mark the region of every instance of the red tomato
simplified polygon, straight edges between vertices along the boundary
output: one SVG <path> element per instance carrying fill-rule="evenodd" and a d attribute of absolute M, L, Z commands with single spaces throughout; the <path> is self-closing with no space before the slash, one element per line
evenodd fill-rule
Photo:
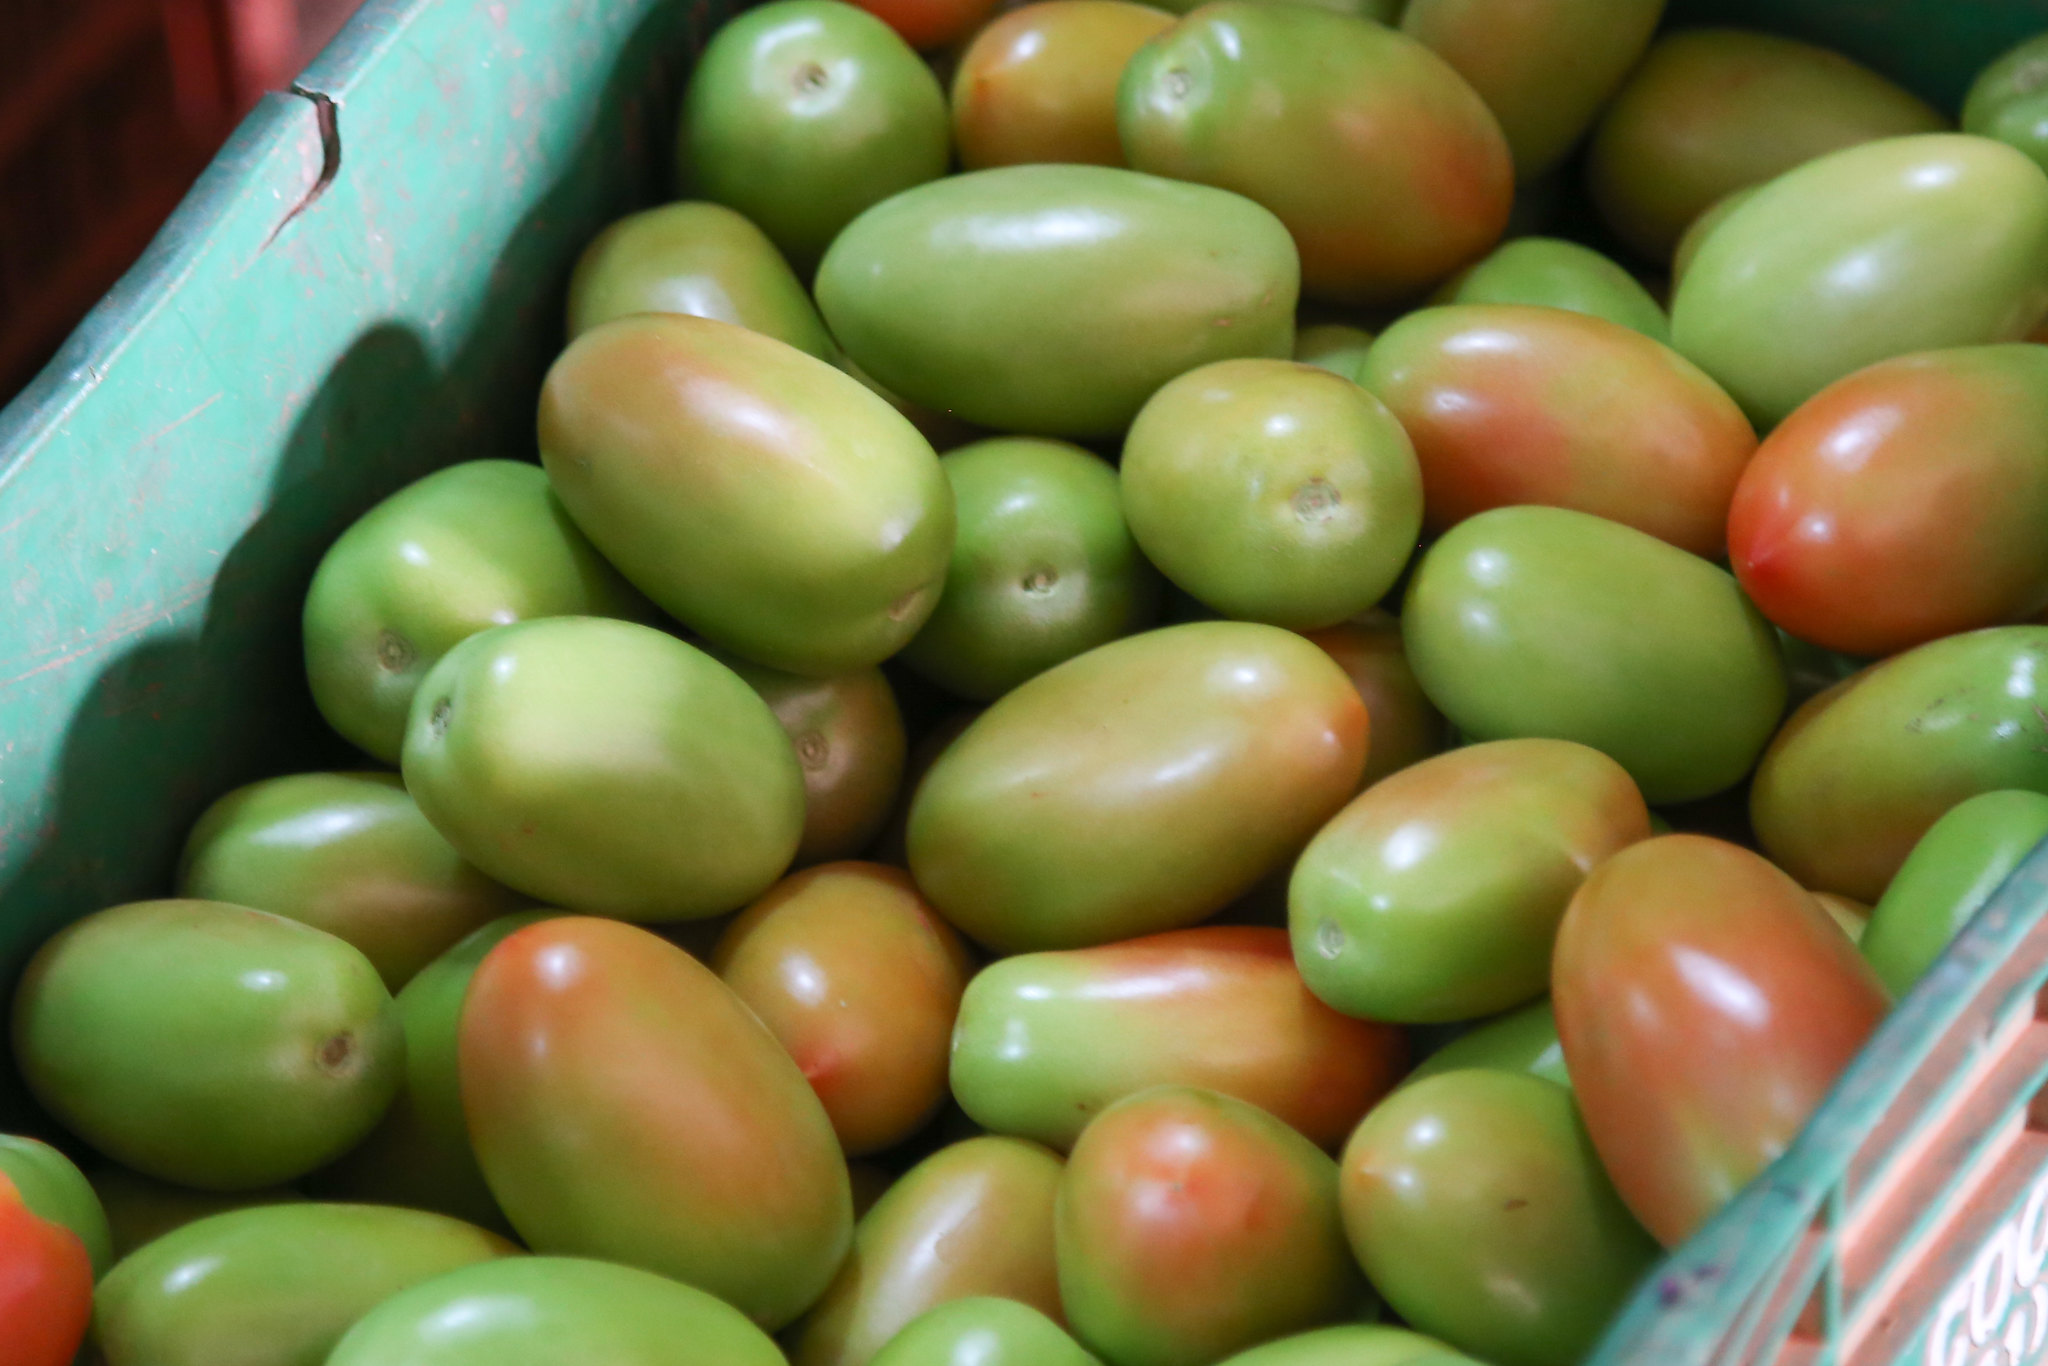
<path fill-rule="evenodd" d="M 887 23 L 912 46 L 921 50 L 943 46 L 965 39 L 983 24 L 996 8 L 997 0 L 857 0 L 861 6 Z"/>
<path fill-rule="evenodd" d="M 82 1240 L 72 1231 L 27 1209 L 14 1185 L 4 1174 L 0 1174 L 0 1361 L 7 1366 L 68 1366 L 83 1340 L 91 1315 L 93 1280 L 89 1255 Z"/>
<path fill-rule="evenodd" d="M 1761 611 L 1794 636 L 1831 649 L 1868 657 L 1894 653 L 1942 636 L 2023 619 L 2048 604 L 2048 346 L 2018 343 L 1947 350 L 1881 362 L 1837 381 L 1794 411 L 1759 448 L 1737 488 L 1728 526 L 1732 568 Z"/>
<path fill-rule="evenodd" d="M 1849 940 L 1809 894 L 1761 856 L 1720 840 L 1684 834 L 1654 838 L 1627 848 L 1596 868 L 1573 899 L 1560 928 L 1553 965 L 1553 1002 L 1566 1061 L 1591 1137 L 1620 1193 L 1638 1219 L 1666 1246 L 1680 1243 L 1788 1145 L 1888 1009 L 1887 994 Z"/>

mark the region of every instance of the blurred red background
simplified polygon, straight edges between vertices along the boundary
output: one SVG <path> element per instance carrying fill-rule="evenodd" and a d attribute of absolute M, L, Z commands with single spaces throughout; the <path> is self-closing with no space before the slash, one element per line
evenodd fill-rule
<path fill-rule="evenodd" d="M 340 27 L 360 0 L 0 0 L 0 279 L 0 404 L 4 404 L 44 363 L 80 318 L 134 260 L 240 118 L 264 91 L 284 88 Z"/>

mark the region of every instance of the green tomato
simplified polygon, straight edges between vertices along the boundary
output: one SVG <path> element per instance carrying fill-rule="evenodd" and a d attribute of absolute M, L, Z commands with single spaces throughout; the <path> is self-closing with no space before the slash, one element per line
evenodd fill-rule
<path fill-rule="evenodd" d="M 2042 718 L 2042 680 L 2048 677 L 2048 626 L 2013 626 L 1976 631 L 1934 641 L 1869 667 L 1814 697 L 1789 718 L 1760 763 L 1750 794 L 1750 814 L 1757 837 L 1770 858 L 1807 889 L 1840 893 L 1866 903 L 1876 903 L 1917 842 L 1954 806 L 1980 793 L 2009 789 L 2048 793 L 2048 722 Z"/>
<path fill-rule="evenodd" d="M 522 1257 L 471 1265 L 442 1274 L 389 1297 L 354 1324 L 325 1359 L 325 1366 L 559 1366 L 572 1361 L 605 1366 L 784 1366 L 773 1340 L 735 1309 L 701 1290 L 636 1268 L 578 1258 Z"/>
<path fill-rule="evenodd" d="M 1061 1300 L 1076 1336 L 1112 1366 L 1202 1366 L 1271 1338 L 1353 1317 L 1369 1293 L 1344 1240 L 1335 1163 L 1307 1138 L 1253 1105 L 1200 1088 L 1164 1086 L 1137 1093 L 1104 1110 L 1085 1130 L 1062 1177 L 1054 1220 Z"/>
<path fill-rule="evenodd" d="M 946 1145 L 908 1170 L 860 1220 L 849 1256 L 829 1288 L 797 1330 L 791 1348 L 792 1366 L 864 1366 L 909 1324 L 937 1306 L 973 1297 L 1002 1297 L 1056 1316 L 1061 1311 L 1054 1259 L 1053 1210 L 1063 1159 L 1039 1145 L 1012 1138 L 981 1136 Z"/>
<path fill-rule="evenodd" d="M 953 492 L 958 534 L 940 603 L 900 657 L 907 666 L 960 696 L 990 701 L 1055 664 L 1148 625 L 1158 609 L 1159 575 L 1141 555 L 1123 518 L 1117 472 L 1099 457 L 1061 441 L 1030 438 L 993 438 L 954 450 L 941 460 Z"/>
<path fill-rule="evenodd" d="M 1546 996 L 1520 1008 L 1479 1024 L 1436 1050 L 1409 1075 L 1404 1085 L 1446 1072 L 1472 1068 L 1489 1068 L 1533 1075 L 1569 1088 L 1570 1080 L 1550 999 Z"/>
<path fill-rule="evenodd" d="M 633 314 L 652 312 L 687 314 L 735 324 L 769 335 L 829 362 L 836 358 L 836 349 L 803 285 L 769 238 L 743 215 L 715 202 L 685 201 L 641 211 L 613 222 L 583 250 L 570 280 L 566 327 L 570 340 L 600 324 Z"/>
<path fill-rule="evenodd" d="M 1223 191 L 1104 166 L 1023 164 L 951 177 L 881 203 L 847 228 L 820 267 L 815 291 L 826 320 L 853 360 L 889 390 L 974 423 L 1009 431 L 1078 437 L 1120 434 L 1154 390 L 1179 373 L 1216 359 L 1289 354 L 1299 275 L 1298 256 L 1282 224 L 1258 204 Z"/>
<path fill-rule="evenodd" d="M 799 270 L 809 271 L 842 228 L 870 205 L 945 173 L 950 155 L 950 115 L 938 77 L 893 29 L 864 10 L 832 0 L 775 0 L 722 23 L 698 57 L 683 100 L 676 153 L 681 182 L 702 197 L 734 208 L 758 225 Z"/>
<path fill-rule="evenodd" d="M 1672 252 L 1671 263 L 1671 281 L 1674 291 L 1697 255 L 1700 246 L 1718 225 L 1741 204 L 1754 195 L 1759 186 L 1748 186 L 1721 197 L 1696 216 L 1680 236 Z M 1669 340 L 1667 318 L 1665 341 Z"/>
<path fill-rule="evenodd" d="M 1322 828 L 1295 865 L 1288 896 L 1294 959 L 1307 985 L 1321 999 L 1349 1016 L 1401 1023 L 1440 1023 L 1486 1015 L 1523 1003 L 1546 991 L 1557 924 L 1585 875 L 1609 854 L 1649 835 L 1647 808 L 1633 781 L 1616 761 L 1583 745 L 1561 740 L 1523 739 L 1477 744 L 1427 759 L 1367 789 Z"/>
<path fill-rule="evenodd" d="M 879 668 L 869 668 L 822 679 L 794 675 L 729 656 L 721 659 L 766 701 L 791 741 L 801 765 L 805 788 L 805 821 L 795 861 L 802 866 L 853 856 L 872 843 L 898 794 L 908 746 L 903 720 L 893 689 Z"/>
<path fill-rule="evenodd" d="M 1513 155 L 1518 181 L 1534 180 L 1554 168 L 1580 139 L 1645 50 L 1663 12 L 1665 0 L 1543 0 L 1503 5 L 1490 0 L 1408 0 L 1400 19 L 1401 30 L 1439 54 L 1470 83 L 1498 119 Z"/>
<path fill-rule="evenodd" d="M 1399 1090 L 1367 1117 L 1346 1146 L 1341 1162 L 1344 1223 L 1353 1248 L 1373 1283 L 1408 1324 L 1499 1366 L 1576 1366 L 1592 1348 L 1612 1317 L 1660 1255 L 1658 1246 L 1634 1220 L 1604 1172 L 1569 1091 L 1543 1078 L 1489 1069 L 1447 1072 Z"/>
<path fill-rule="evenodd" d="M 1286 1337 L 1228 1358 L 1221 1366 L 1453 1366 L 1482 1366 L 1433 1339 L 1405 1329 L 1377 1324 L 1345 1324 Z"/>
<path fill-rule="evenodd" d="M 1391 304 L 1426 288 L 1491 248 L 1507 223 L 1513 192 L 1513 167 L 1499 124 L 1477 94 L 1444 60 L 1401 32 L 1308 5 L 1227 2 L 1203 6 L 1149 41 L 1129 62 L 1119 88 L 1118 132 L 1134 169 L 1237 191 L 1271 209 L 1290 231 L 1300 252 L 1302 289 L 1310 295 L 1346 304 Z"/>
<path fill-rule="evenodd" d="M 1627 769 L 1648 801 L 1661 804 L 1703 797 L 1730 787 L 1748 773 L 1782 715 L 1787 683 L 1772 631 L 1725 570 L 1629 527 L 1558 507 L 1507 507 L 1481 513 L 1453 527 L 1426 553 L 1410 584 L 1402 624 L 1411 664 L 1431 699 L 1470 740 L 1536 736 L 1575 740 L 1603 751 Z M 1643 602 L 1659 604 L 1654 616 L 1643 613 Z"/>
<path fill-rule="evenodd" d="M 308 591 L 303 612 L 304 659 L 314 702 L 335 731 L 380 761 L 397 764 L 410 702 L 423 676 L 457 642 L 488 627 L 531 618 L 579 614 L 646 618 L 648 604 L 611 568 L 570 520 L 538 466 L 506 460 L 478 460 L 450 466 L 401 489 L 358 519 L 323 557 Z"/>
<path fill-rule="evenodd" d="M 1343 323 L 1322 323 L 1297 328 L 1293 357 L 1296 361 L 1321 368 L 1358 383 L 1366 353 L 1373 340 L 1373 334 L 1365 329 Z"/>
<path fill-rule="evenodd" d="M 1020 686 L 978 717 L 933 765 L 913 796 L 906 836 L 910 869 L 932 905 L 965 933 L 1000 951 L 1080 947 L 1193 924 L 1222 908 L 1294 854 L 1355 789 L 1367 751 L 1365 706 L 1343 671 L 1313 643 L 1274 627 L 1233 622 L 1200 622 L 1153 631 L 1096 648 Z"/>
<path fill-rule="evenodd" d="M 306 773 L 265 780 L 232 791 L 209 807 L 188 836 L 179 876 L 179 895 L 253 907 L 312 925 L 351 943 L 367 956 L 394 993 L 420 969 L 471 930 L 521 904 L 521 898 L 464 861 L 423 815 L 395 773 Z"/>
<path fill-rule="evenodd" d="M 0 1176 L 11 1181 L 19 1198 L 31 1213 L 69 1229 L 85 1244 L 96 1277 L 104 1274 L 113 1261 L 113 1244 L 107 1215 L 89 1180 L 70 1159 L 54 1147 L 30 1137 L 0 1134 Z"/>
<path fill-rule="evenodd" d="M 1586 175 L 1594 203 L 1622 240 L 1650 262 L 1666 262 L 1685 227 L 1721 198 L 1744 187 L 1764 182 L 1813 158 L 1870 140 L 1937 131 L 1949 126 L 1943 116 L 1912 94 L 1837 52 L 1780 36 L 1737 29 L 1682 29 L 1659 38 L 1606 109 L 1590 146 Z"/>
<path fill-rule="evenodd" d="M 1671 303 L 1673 345 L 1721 383 L 1761 427 L 1772 426 L 1826 385 L 1868 364 L 1910 352 L 2023 339 L 2048 311 L 2048 173 L 2002 142 L 1961 134 L 1930 134 L 1882 140 L 1831 154 L 1782 175 L 1733 207 L 1696 248 Z"/>
<path fill-rule="evenodd" d="M 427 677 L 415 705 L 404 755 L 404 780 L 422 809 L 454 846 L 484 871 L 546 903 L 642 921 L 698 919 L 734 910 L 765 890 L 787 869 L 803 831 L 804 785 L 795 752 L 769 707 L 733 672 L 696 648 L 645 626 L 597 618 L 558 618 L 498 628 L 461 643 Z"/>
<path fill-rule="evenodd" d="M 1051 1318 L 1031 1307 L 1006 1298 L 978 1297 L 954 1301 L 929 1311 L 907 1326 L 872 1359 L 874 1366 L 1102 1366 Z"/>
<path fill-rule="evenodd" d="M 88 1176 L 106 1214 L 111 1240 L 112 1257 L 116 1263 L 139 1248 L 172 1231 L 203 1218 L 253 1206 L 303 1202 L 307 1197 L 292 1189 L 278 1188 L 242 1191 L 229 1194 L 194 1190 L 156 1181 L 118 1166 L 98 1167 Z"/>
<path fill-rule="evenodd" d="M 1961 124 L 1965 132 L 1995 138 L 2028 155 L 2042 169 L 2048 172 L 2048 32 L 2024 40 L 1982 70 L 1970 88 L 1963 106 Z"/>
<path fill-rule="evenodd" d="M 439 1214 L 377 1206 L 303 1203 L 259 1206 L 203 1218 L 158 1238 L 121 1261 L 100 1283 L 95 1296 L 93 1335 L 109 1366 L 321 1366 L 350 1324 L 398 1292 L 457 1268 L 518 1253 L 515 1247 L 493 1234 Z"/>
<path fill-rule="evenodd" d="M 99 1151 L 150 1176 L 205 1189 L 239 1190 L 290 1180 L 340 1155 L 370 1131 L 399 1087 L 404 1044 L 393 1002 L 372 965 L 358 950 L 326 932 L 265 912 L 208 901 L 164 900 L 125 904 L 86 917 L 49 939 L 31 960 L 14 998 L 13 1044 L 23 1077 L 41 1104 Z"/>
<path fill-rule="evenodd" d="M 952 503 L 933 449 L 898 412 L 846 373 L 769 337 L 727 324 L 679 315 L 643 315 L 604 325 L 570 344 L 543 382 L 538 439 L 543 464 L 569 513 L 613 563 L 666 610 L 718 646 L 784 671 L 825 677 L 877 664 L 912 637 L 938 598 L 953 538 Z"/>
<path fill-rule="evenodd" d="M 1125 440 L 1120 475 L 1124 514 L 1144 554 L 1182 589 L 1228 616 L 1306 631 L 1331 626 L 1372 606 L 1387 592 L 1412 555 L 1422 522 L 1422 476 L 1409 438 L 1382 402 L 1357 384 L 1293 361 L 1252 359 L 1216 362 L 1165 384 L 1143 407 Z"/>
<path fill-rule="evenodd" d="M 1637 279 L 1613 260 L 1581 244 L 1551 237 L 1531 236 L 1508 241 L 1440 289 L 1433 303 L 1516 304 L 1554 307 L 1602 318 L 1669 344 L 1669 321 L 1659 303 Z"/>
<path fill-rule="evenodd" d="M 476 930 L 429 964 L 395 998 L 406 1044 L 404 1084 L 376 1129 L 358 1146 L 319 1176 L 317 1189 L 323 1197 L 429 1209 L 501 1232 L 510 1228 L 484 1180 L 472 1148 L 462 1108 L 456 1064 L 461 1008 L 473 973 L 491 948 L 520 928 L 554 916 L 556 912 L 540 911 L 506 915 Z"/>
<path fill-rule="evenodd" d="M 1903 996 L 1936 961 L 1946 946 L 2035 847 L 2048 837 L 2048 795 L 2032 791 L 2007 790 L 1983 793 L 1960 802 L 1934 823 L 1917 843 L 1872 910 L 1859 947 L 1894 996 Z"/>

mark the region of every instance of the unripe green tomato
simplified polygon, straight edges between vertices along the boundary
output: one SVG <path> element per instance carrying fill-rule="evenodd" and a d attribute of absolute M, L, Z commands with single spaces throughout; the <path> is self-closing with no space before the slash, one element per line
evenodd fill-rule
<path fill-rule="evenodd" d="M 1220 1366 L 1481 1366 L 1436 1340 L 1408 1330 L 1379 1324 L 1346 1324 L 1288 1336 L 1230 1357 Z"/>
<path fill-rule="evenodd" d="M 651 607 L 597 552 L 554 496 L 543 470 L 524 462 L 479 459 L 450 466 L 397 491 L 353 523 L 324 555 L 307 592 L 302 623 L 306 669 L 312 696 L 323 716 L 342 736 L 382 762 L 397 764 L 412 696 L 427 672 L 457 642 L 491 626 L 540 617 L 585 614 L 647 619 Z"/>
<path fill-rule="evenodd" d="M 941 458 L 955 504 L 956 537 L 944 589 L 932 614 L 899 656 L 906 665 L 959 696 L 990 701 L 1056 664 L 1149 624 L 1158 609 L 1159 578 L 1126 527 L 1116 470 L 1095 455 L 1067 443 L 1038 437 L 983 439 Z"/>
<path fill-rule="evenodd" d="M 1293 359 L 1304 364 L 1316 366 L 1358 383 L 1365 356 L 1374 336 L 1365 329 L 1342 323 L 1321 323 L 1297 328 Z"/>
<path fill-rule="evenodd" d="M 874 1366 L 1101 1366 L 1053 1320 L 1026 1304 L 988 1296 L 953 1301 L 925 1313 L 906 1327 L 873 1359 Z"/>
<path fill-rule="evenodd" d="M 1583 745 L 1560 740 L 1520 739 L 1470 745 L 1421 762 L 1367 789 L 1323 827 L 1296 863 L 1289 890 L 1289 919 L 1296 961 L 1310 990 L 1340 1012 L 1367 1019 L 1409 1023 L 1441 1023 L 1486 1015 L 1524 1003 L 1546 991 L 1557 924 L 1586 873 L 1616 850 L 1648 836 L 1647 808 L 1630 777 L 1613 759 Z"/>
<path fill-rule="evenodd" d="M 2048 174 L 2010 146 L 1980 137 L 1941 133 L 1887 139 L 1835 152 L 1783 174 L 1741 202 L 1701 241 L 1674 293 L 1671 308 L 1673 346 L 1716 379 L 1762 429 L 1774 425 L 1827 385 L 1867 365 L 1906 353 L 2024 339 L 2048 311 Z"/>
<path fill-rule="evenodd" d="M 500 1233 L 511 1229 L 478 1168 L 464 1117 L 456 1065 L 461 1009 L 471 977 L 490 949 L 517 930 L 560 913 L 536 911 L 504 916 L 476 930 L 424 968 L 397 994 L 396 1003 L 406 1042 L 405 1082 L 380 1123 L 361 1144 L 306 1184 L 322 1197 L 435 1210 Z"/>
<path fill-rule="evenodd" d="M 1646 48 L 1663 12 L 1665 0 L 1541 0 L 1503 5 L 1489 0 L 1408 0 L 1400 19 L 1401 30 L 1441 56 L 1471 84 L 1498 119 L 1513 155 L 1518 181 L 1534 180 L 1556 166 L 1584 133 Z"/>
<path fill-rule="evenodd" d="M 1899 86 L 1835 51 L 1771 34 L 1731 29 L 1684 29 L 1660 37 L 1604 111 L 1591 144 L 1585 175 L 1595 204 L 1620 237 L 1650 262 L 1665 262 L 1686 226 L 1722 196 L 1769 179 L 1816 157 L 1871 140 L 1940 130 L 1948 125 L 1938 112 Z"/>
<path fill-rule="evenodd" d="M 1141 410 L 1125 440 L 1120 476 L 1125 517 L 1144 554 L 1181 588 L 1228 616 L 1306 630 L 1331 626 L 1372 606 L 1392 585 L 1413 552 L 1422 521 L 1422 479 L 1409 438 L 1383 404 L 1363 388 L 1316 367 L 1289 361 L 1255 359 L 1218 362 L 1192 371 L 1164 385 Z"/>
<path fill-rule="evenodd" d="M 1035 1142 L 981 1135 L 946 1145 L 911 1168 L 862 1216 L 850 1251 L 836 1278 L 791 1338 L 792 1366 L 864 1366 L 908 1324 L 936 1306 L 967 1298 L 993 1296 L 1023 1303 L 1057 1318 L 1061 1312 L 1054 1257 L 1054 1206 L 1063 1160 Z"/>
<path fill-rule="evenodd" d="M 1365 1119 L 1346 1146 L 1341 1163 L 1344 1220 L 1351 1243 L 1372 1282 L 1407 1323 L 1500 1366 L 1577 1366 L 1660 1252 L 1632 1217 L 1602 1168 L 1568 1090 L 1546 1080 L 1498 1069 L 1451 1071 L 1400 1089 Z"/>
<path fill-rule="evenodd" d="M 1551 237 L 1527 236 L 1508 241 L 1447 283 L 1431 301 L 1439 303 L 1536 305 L 1563 309 L 1606 319 L 1663 343 L 1669 343 L 1669 319 L 1655 298 L 1631 273 L 1609 258 L 1578 243 Z"/>
<path fill-rule="evenodd" d="M 773 1340 L 735 1309 L 703 1291 L 636 1268 L 579 1258 L 523 1257 L 456 1269 L 389 1297 L 353 1325 L 326 1359 L 325 1366 L 552 1366 L 572 1362 L 622 1366 L 785 1366 Z"/>
<path fill-rule="evenodd" d="M 1607 753 L 1627 769 L 1648 801 L 1659 804 L 1696 799 L 1730 788 L 1749 772 L 1781 717 L 1787 686 L 1774 634 L 1725 570 L 1634 529 L 1575 511 L 1544 507 L 1505 507 L 1482 513 L 1453 527 L 1426 553 L 1411 582 L 1401 622 L 1410 660 L 1430 699 L 1472 740 L 1535 736 L 1576 740 Z M 1639 610 L 1645 600 L 1660 604 L 1654 618 Z"/>
<path fill-rule="evenodd" d="M 812 269 L 838 231 L 871 204 L 945 173 L 951 149 L 946 98 L 934 73 L 889 26 L 860 8 L 832 0 L 775 0 L 737 15 L 720 26 L 697 58 L 684 98 L 676 149 L 680 181 L 697 195 L 736 209 L 760 227 L 802 273 Z"/>
<path fill-rule="evenodd" d="M 566 327 L 570 340 L 593 327 L 634 313 L 661 312 L 687 314 L 735 324 L 769 335 L 829 362 L 836 358 L 836 349 L 803 285 L 768 237 L 743 215 L 720 204 L 686 200 L 645 210 L 614 221 L 586 246 L 570 279 Z"/>
<path fill-rule="evenodd" d="M 98 1150 L 149 1176 L 218 1191 L 249 1189 L 294 1179 L 348 1150 L 375 1125 L 402 1081 L 403 1041 L 395 1008 L 375 969 L 358 950 L 323 931 L 268 913 L 212 901 L 169 900 L 129 903 L 85 917 L 46 942 L 27 967 L 13 1001 L 13 1045 L 24 1079 L 43 1106 Z"/>
<path fill-rule="evenodd" d="M 32 1137 L 0 1134 L 0 1177 L 11 1181 L 16 1195 L 31 1213 L 69 1229 L 84 1243 L 96 1276 L 104 1274 L 115 1257 L 108 1219 L 99 1198 L 84 1173 L 57 1149 Z"/>
<path fill-rule="evenodd" d="M 2048 32 L 2021 42 L 1981 71 L 1966 96 L 1961 119 L 1963 131 L 1997 139 L 2025 153 L 2048 172 Z"/>
<path fill-rule="evenodd" d="M 542 902 L 643 921 L 697 919 L 735 909 L 767 888 L 787 869 L 802 834 L 805 794 L 796 753 L 770 709 L 738 676 L 704 652 L 649 627 L 597 618 L 558 618 L 494 629 L 461 643 L 429 675 L 416 701 L 404 756 L 405 783 L 431 821 L 476 866 Z"/>
<path fill-rule="evenodd" d="M 1870 913 L 1868 926 L 1859 946 L 1893 995 L 1902 997 L 1933 964 L 1941 952 L 2006 879 L 2048 835 L 2048 795 L 2030 791 L 2008 790 L 1978 794 L 1953 807 L 1920 838 Z"/>
<path fill-rule="evenodd" d="M 516 1255 L 519 1249 L 498 1236 L 442 1215 L 384 1206 L 298 1203 L 245 1208 L 199 1220 L 160 1237 L 124 1259 L 102 1280 L 95 1298 L 94 1337 L 109 1366 L 320 1366 L 351 1324 L 390 1296 L 461 1266 Z"/>
<path fill-rule="evenodd" d="M 524 899 L 463 860 L 421 812 L 395 773 L 301 773 L 252 783 L 224 795 L 203 813 L 187 840 L 179 876 L 179 895 L 246 906 L 294 919 L 334 934 L 364 952 L 394 993 L 429 962 L 473 929 L 520 906 Z"/>
<path fill-rule="evenodd" d="M 825 677 L 871 666 L 894 653 L 914 634 L 938 597 L 954 533 L 951 502 L 933 449 L 905 418 L 850 375 L 770 337 L 713 320 L 669 314 L 636 316 L 603 325 L 574 340 L 551 367 L 543 385 L 538 423 L 541 460 L 563 505 L 604 554 L 669 613 L 719 647 L 785 671 Z"/>
<path fill-rule="evenodd" d="M 1445 1072 L 1471 1068 L 1489 1068 L 1524 1073 L 1570 1087 L 1570 1079 L 1558 1033 L 1553 1006 L 1548 996 L 1478 1024 L 1433 1052 L 1409 1074 L 1403 1085 Z"/>

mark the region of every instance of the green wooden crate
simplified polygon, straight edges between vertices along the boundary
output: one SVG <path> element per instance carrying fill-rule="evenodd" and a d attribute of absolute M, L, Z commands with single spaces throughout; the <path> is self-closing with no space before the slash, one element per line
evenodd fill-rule
<path fill-rule="evenodd" d="M 265 98 L 156 241 L 0 423 L 0 981 L 53 929 L 83 913 L 165 887 L 184 831 L 213 796 L 256 775 L 353 761 L 313 714 L 298 662 L 297 607 L 318 554 L 363 509 L 420 473 L 461 458 L 531 455 L 534 394 L 560 337 L 560 299 L 574 253 L 610 217 L 663 196 L 676 92 L 690 58 L 731 0 L 374 0 L 290 92 Z M 2048 1073 L 2048 1037 L 2034 1006 L 2048 972 L 2048 854 L 2036 854 L 1889 1022 L 1791 1153 L 1652 1277 L 1598 1355 L 1601 1366 L 1783 1361 L 1967 1363 L 2048 1359 L 2048 1143 L 2031 1103 Z M 2048 22 L 2045 0 L 1678 0 L 1675 17 L 1746 22 L 1832 41 L 1951 107 L 1982 60 Z M 0 1066 L 0 1129 L 34 1122 L 7 1069 Z"/>

